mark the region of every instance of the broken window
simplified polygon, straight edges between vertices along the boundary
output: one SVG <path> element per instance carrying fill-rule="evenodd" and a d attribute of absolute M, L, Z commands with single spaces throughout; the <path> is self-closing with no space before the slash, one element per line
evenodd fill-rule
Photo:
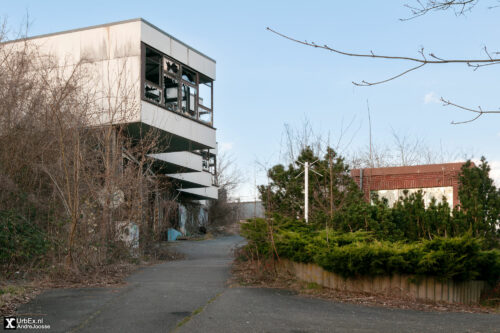
<path fill-rule="evenodd" d="M 161 101 L 161 94 L 160 79 L 162 55 L 149 48 L 146 48 L 145 71 L 145 89 L 144 93 L 145 97 L 158 103 L 162 102 Z"/>
<path fill-rule="evenodd" d="M 164 72 L 178 77 L 180 65 L 169 59 L 165 58 L 164 67 Z"/>
<path fill-rule="evenodd" d="M 145 97 L 158 103 L 160 103 L 161 99 L 161 93 L 160 89 L 154 86 L 147 83 L 145 85 Z"/>
<path fill-rule="evenodd" d="M 145 71 L 146 71 L 145 75 L 146 81 L 148 81 L 159 86 L 160 84 L 160 73 L 161 55 L 149 48 L 146 48 L 146 66 Z"/>
<path fill-rule="evenodd" d="M 168 110 L 173 111 L 178 111 L 178 98 L 179 92 L 178 94 L 179 86 L 179 81 L 175 79 L 168 76 L 164 76 L 164 100 L 165 106 Z"/>
<path fill-rule="evenodd" d="M 186 81 L 191 84 L 196 85 L 197 83 L 196 74 L 195 72 L 190 70 L 187 68 L 183 67 L 182 70 L 182 78 L 185 82 Z"/>
<path fill-rule="evenodd" d="M 212 154 L 211 153 L 209 160 L 209 171 L 212 175 L 216 175 L 216 155 Z"/>
<path fill-rule="evenodd" d="M 182 85 L 182 112 L 189 115 L 190 116 L 196 118 L 197 115 L 196 108 L 197 89 L 184 83 Z"/>
<path fill-rule="evenodd" d="M 216 155 L 208 149 L 206 150 L 200 150 L 199 153 L 201 154 L 202 158 L 202 166 L 203 170 L 208 172 L 212 174 L 212 175 L 216 175 Z"/>
<path fill-rule="evenodd" d="M 212 104 L 213 84 L 211 80 L 201 75 L 199 77 L 199 98 L 198 100 L 199 106 L 198 110 L 199 114 L 199 120 L 203 121 L 203 122 L 211 124 L 213 120 L 212 115 Z"/>
<path fill-rule="evenodd" d="M 208 79 L 201 76 L 200 75 L 199 90 L 199 105 L 201 105 L 209 109 L 212 109 L 212 81 Z"/>
<path fill-rule="evenodd" d="M 144 45 L 144 92 L 144 97 L 159 104 L 168 110 L 176 112 L 181 112 L 187 116 L 211 125 L 213 121 L 213 81 L 207 77 L 156 51 L 148 46 Z"/>
<path fill-rule="evenodd" d="M 203 121 L 203 122 L 211 124 L 212 122 L 212 110 L 209 110 L 204 108 L 200 106 L 198 110 L 199 116 L 199 120 Z"/>

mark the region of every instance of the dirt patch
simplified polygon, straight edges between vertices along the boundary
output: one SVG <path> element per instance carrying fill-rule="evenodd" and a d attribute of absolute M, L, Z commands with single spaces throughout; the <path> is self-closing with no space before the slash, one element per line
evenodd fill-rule
<path fill-rule="evenodd" d="M 175 240 L 182 241 L 186 240 L 193 241 L 197 241 L 210 240 L 215 238 L 213 233 L 209 231 L 204 234 L 195 234 L 188 236 L 180 236 Z"/>
<path fill-rule="evenodd" d="M 13 315 L 20 304 L 26 303 L 40 293 L 44 288 L 36 287 L 33 283 L 11 282 L 10 283 L 6 282 L 0 283 L 0 316 L 6 316 Z"/>
<path fill-rule="evenodd" d="M 440 302 L 423 301 L 412 297 L 398 297 L 382 294 L 371 294 L 367 293 L 342 291 L 323 287 L 323 286 L 298 280 L 296 277 L 289 273 L 281 273 L 276 269 L 273 261 L 260 262 L 254 261 L 247 261 L 237 258 L 234 262 L 232 268 L 232 276 L 229 282 L 230 286 L 237 286 L 286 289 L 307 297 L 326 299 L 334 301 L 364 305 L 424 311 L 455 312 L 474 313 L 499 313 L 498 309 L 493 308 L 480 305 L 470 305 Z"/>

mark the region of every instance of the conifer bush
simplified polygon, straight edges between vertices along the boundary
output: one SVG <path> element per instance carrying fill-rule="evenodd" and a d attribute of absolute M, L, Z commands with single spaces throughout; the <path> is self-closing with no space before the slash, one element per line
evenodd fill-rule
<path fill-rule="evenodd" d="M 298 262 L 315 263 L 327 270 L 347 277 L 352 276 L 404 274 L 432 276 L 445 280 L 461 281 L 478 279 L 496 283 L 500 276 L 500 191 L 489 176 L 490 168 L 484 156 L 478 166 L 468 161 L 463 165 L 459 178 L 459 205 L 451 208 L 445 198 L 438 202 L 434 197 L 426 206 L 422 192 L 406 193 L 390 208 L 386 199 L 373 196 L 370 202 L 366 202 L 358 186 L 349 175 L 349 168 L 344 159 L 329 147 L 324 157 L 315 156 L 311 147 L 305 147 L 295 162 L 287 166 L 279 164 L 268 170 L 269 184 L 260 186 L 259 190 L 268 215 L 268 219 L 257 219 L 243 225 L 242 234 L 248 238 L 248 250 L 259 252 L 260 256 L 278 256 Z M 301 179 L 302 165 L 306 160 L 312 164 L 309 185 L 309 224 L 297 218 L 303 215 L 303 188 Z"/>
<path fill-rule="evenodd" d="M 286 258 L 297 262 L 314 263 L 329 271 L 346 277 L 391 275 L 396 273 L 435 277 L 445 280 L 465 281 L 470 280 L 486 280 L 494 284 L 500 277 L 500 253 L 499 249 L 485 250 L 482 240 L 469 234 L 451 238 L 436 237 L 431 240 L 423 240 L 412 242 L 377 240 L 373 233 L 361 231 L 347 233 L 330 230 L 320 230 L 299 220 L 295 220 L 277 215 L 272 219 L 272 226 L 264 219 L 256 219 L 242 225 L 242 233 L 248 240 L 247 248 L 251 251 L 258 248 L 261 256 L 273 256 L 277 253 L 280 258 Z M 273 233 L 273 244 L 269 236 L 271 228 Z"/>

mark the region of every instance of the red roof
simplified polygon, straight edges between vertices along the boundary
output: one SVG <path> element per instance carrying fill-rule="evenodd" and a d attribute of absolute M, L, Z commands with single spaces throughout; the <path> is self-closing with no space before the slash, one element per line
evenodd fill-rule
<path fill-rule="evenodd" d="M 373 168 L 364 168 L 363 171 L 364 175 L 376 176 L 379 175 L 390 175 L 413 174 L 423 173 L 446 172 L 460 172 L 461 168 L 465 162 L 459 162 L 455 163 L 431 164 L 424 165 L 408 166 L 391 167 Z M 351 172 L 351 176 L 356 177 L 360 177 L 360 169 L 352 169 Z"/>

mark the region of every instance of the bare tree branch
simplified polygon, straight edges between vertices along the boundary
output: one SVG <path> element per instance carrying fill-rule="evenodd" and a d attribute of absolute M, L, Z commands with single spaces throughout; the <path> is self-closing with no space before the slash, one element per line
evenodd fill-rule
<path fill-rule="evenodd" d="M 382 59 L 403 60 L 420 63 L 421 64 L 433 64 L 456 63 L 462 63 L 467 64 L 500 62 L 500 58 L 476 59 L 449 59 L 439 58 L 432 53 L 428 54 L 436 60 L 429 60 L 424 57 L 422 59 L 413 57 L 397 56 L 377 55 L 372 51 L 368 54 L 347 52 L 332 48 L 327 45 L 319 45 L 313 42 L 302 41 L 276 31 L 268 27 L 266 29 L 284 38 L 300 44 L 316 48 L 319 48 L 343 55 L 357 57 L 361 57 Z"/>
<path fill-rule="evenodd" d="M 452 121 L 451 124 L 462 124 L 471 122 L 477 119 L 483 115 L 484 114 L 500 114 L 500 109 L 498 110 L 483 110 L 481 106 L 480 106 L 476 109 L 465 107 L 454 103 L 441 97 L 440 100 L 443 104 L 445 106 L 453 106 L 460 109 L 471 112 L 476 113 L 476 115 L 474 118 L 464 121 Z"/>
<path fill-rule="evenodd" d="M 381 81 L 373 82 L 368 82 L 364 80 L 360 83 L 352 81 L 353 84 L 357 86 L 371 86 L 385 83 L 392 80 L 396 79 L 410 72 L 418 69 L 427 64 L 423 63 L 415 67 L 413 67 L 401 73 L 387 79 Z"/>
<path fill-rule="evenodd" d="M 410 68 L 398 74 L 383 80 L 371 82 L 364 80 L 360 82 L 351 82 L 356 86 L 371 86 L 385 83 L 394 80 L 420 68 L 428 64 L 436 65 L 437 64 L 465 64 L 469 67 L 472 67 L 474 71 L 481 67 L 500 64 L 500 58 L 495 58 L 488 50 L 485 45 L 483 49 L 487 58 L 481 59 L 448 59 L 436 56 L 434 53 L 429 53 L 427 58 L 422 47 L 419 51 L 421 58 L 413 57 L 382 55 L 376 54 L 372 51 L 368 53 L 356 53 L 344 51 L 324 45 L 319 45 L 313 42 L 303 41 L 294 38 L 267 27 L 267 30 L 279 36 L 299 44 L 322 49 L 342 55 L 353 57 L 370 58 L 390 60 L 399 60 L 418 63 L 418 65 Z M 414 15 L 423 15 L 429 11 L 434 10 L 445 10 L 455 6 L 461 6 L 457 13 L 461 15 L 464 11 L 469 10 L 476 4 L 478 0 L 454 1 L 455 0 L 447 1 L 428 0 L 425 4 L 418 0 L 419 7 L 411 7 L 407 5 L 413 11 Z M 475 120 L 486 113 L 500 113 L 500 111 L 485 111 L 480 108 L 476 109 L 472 109 L 458 105 L 447 100 L 441 99 L 445 106 L 450 105 L 468 111 L 477 113 L 477 116 L 470 120 L 457 122 L 452 121 L 452 124 L 458 124 L 467 123 Z M 497 56 L 499 52 L 492 53 Z"/>
<path fill-rule="evenodd" d="M 453 9 L 456 16 L 464 15 L 466 12 L 471 11 L 473 7 L 477 4 L 479 0 L 427 0 L 425 3 L 421 0 L 417 0 L 417 5 L 413 5 L 405 4 L 404 6 L 411 10 L 411 17 L 399 19 L 402 21 L 407 21 L 424 15 L 432 11 L 443 11 Z"/>
<path fill-rule="evenodd" d="M 420 64 L 396 75 L 380 81 L 370 82 L 364 80 L 360 82 L 351 82 L 357 86 L 370 86 L 385 83 L 403 76 L 428 64 L 450 64 L 455 63 L 464 64 L 477 70 L 478 68 L 483 66 L 500 64 L 500 58 L 493 58 L 487 51 L 486 46 L 485 49 L 487 57 L 486 59 L 447 59 L 438 57 L 433 53 L 427 54 L 433 59 L 429 60 L 425 55 L 422 48 L 419 52 L 421 54 L 422 58 L 400 56 L 392 56 L 375 54 L 372 50 L 370 53 L 356 53 L 344 51 L 330 47 L 327 45 L 319 45 L 313 42 L 302 41 L 276 31 L 268 27 L 267 30 L 281 37 L 300 44 L 333 52 L 339 54 L 352 57 L 372 58 L 379 59 L 399 60 L 417 63 Z"/>

